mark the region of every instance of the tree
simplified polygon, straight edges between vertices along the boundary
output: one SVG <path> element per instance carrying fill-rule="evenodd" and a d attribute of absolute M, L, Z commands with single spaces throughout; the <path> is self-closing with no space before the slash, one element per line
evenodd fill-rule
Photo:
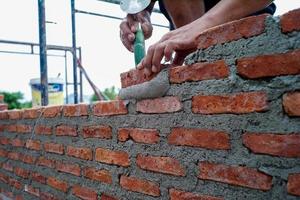
<path fill-rule="evenodd" d="M 32 107 L 32 103 L 30 102 L 25 102 L 23 103 L 20 101 L 24 99 L 23 93 L 19 92 L 0 92 L 0 94 L 3 94 L 4 96 L 4 102 L 8 104 L 8 109 L 17 109 L 28 108 Z"/>
<path fill-rule="evenodd" d="M 105 97 L 105 100 L 115 100 L 118 94 L 118 92 L 116 88 L 114 87 L 116 86 L 112 86 L 112 87 L 104 89 L 104 91 L 102 91 L 102 93 Z M 97 95 L 93 95 L 91 99 L 91 101 L 96 101 L 98 100 L 96 96 Z"/>

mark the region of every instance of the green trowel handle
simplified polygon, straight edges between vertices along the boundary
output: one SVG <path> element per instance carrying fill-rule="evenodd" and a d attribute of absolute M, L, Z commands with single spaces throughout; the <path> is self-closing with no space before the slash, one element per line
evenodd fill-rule
<path fill-rule="evenodd" d="M 145 56 L 145 44 L 144 35 L 142 30 L 140 26 L 139 26 L 135 35 L 134 48 L 135 65 L 137 66 Z"/>

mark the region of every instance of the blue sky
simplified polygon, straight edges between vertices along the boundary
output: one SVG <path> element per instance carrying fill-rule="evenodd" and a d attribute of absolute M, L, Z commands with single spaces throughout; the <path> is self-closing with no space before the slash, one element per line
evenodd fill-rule
<path fill-rule="evenodd" d="M 126 50 L 122 45 L 119 38 L 119 20 L 111 19 L 80 14 L 76 14 L 77 20 L 77 45 L 82 47 L 83 51 L 83 63 L 91 78 L 100 89 L 102 89 L 112 86 L 120 87 L 120 73 L 127 71 L 134 67 L 134 62 L 133 55 Z M 34 42 L 38 43 L 38 25 L 37 0 L 0 0 L 0 24 L 1 28 L 0 35 L 0 39 Z M 6 54 L 0 53 L 0 90 L 11 91 L 23 91 L 27 100 L 31 99 L 29 79 L 39 77 L 39 57 L 35 55 L 26 55 Z M 51 44 L 71 46 L 71 30 L 70 9 L 69 0 L 46 0 L 46 20 L 56 22 L 56 24 L 47 24 L 47 43 Z M 118 6 L 94 0 L 76 0 L 76 7 L 77 9 L 121 17 L 125 16 Z M 64 62 L 63 58 L 48 57 L 48 77 L 55 77 L 60 73 L 64 78 Z M 300 0 L 276 0 L 278 8 L 276 14 L 279 15 L 292 9 L 300 7 Z M 148 46 L 158 40 L 168 30 L 164 28 L 155 27 L 152 38 L 146 41 L 146 45 Z M 11 50 L 24 51 L 28 52 L 30 49 L 18 46 L 4 45 L 0 44 L 0 50 Z M 152 22 L 166 25 L 167 23 L 163 16 L 154 13 L 152 16 Z M 89 95 L 93 93 L 87 82 L 84 80 L 84 94 Z M 71 55 L 68 55 L 70 68 L 69 73 L 71 80 Z M 73 90 L 70 86 L 68 90 Z"/>

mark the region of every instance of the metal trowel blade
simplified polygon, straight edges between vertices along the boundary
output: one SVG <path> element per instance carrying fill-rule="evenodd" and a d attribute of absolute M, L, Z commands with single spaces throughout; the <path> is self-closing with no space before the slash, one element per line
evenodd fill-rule
<path fill-rule="evenodd" d="M 145 9 L 150 4 L 151 0 L 123 0 L 120 2 L 120 6 L 123 11 L 129 14 L 135 14 Z"/>

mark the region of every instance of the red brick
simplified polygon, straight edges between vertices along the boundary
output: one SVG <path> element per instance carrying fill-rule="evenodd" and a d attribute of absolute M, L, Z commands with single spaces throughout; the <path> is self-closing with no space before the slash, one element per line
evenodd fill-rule
<path fill-rule="evenodd" d="M 7 152 L 7 157 L 13 160 L 19 160 L 20 158 L 20 156 L 21 154 L 17 152 Z"/>
<path fill-rule="evenodd" d="M 0 103 L 0 111 L 3 111 L 8 110 L 8 105 L 4 103 Z"/>
<path fill-rule="evenodd" d="M 101 195 L 101 200 L 119 200 L 111 196 L 104 194 Z"/>
<path fill-rule="evenodd" d="M 10 144 L 10 139 L 5 137 L 0 137 L 0 144 L 2 145 L 6 145 Z"/>
<path fill-rule="evenodd" d="M 60 155 L 64 154 L 64 146 L 62 144 L 50 143 L 45 143 L 44 146 L 44 150 L 47 152 L 59 154 L 62 154 Z"/>
<path fill-rule="evenodd" d="M 239 93 L 227 95 L 204 95 L 194 96 L 192 99 L 192 109 L 193 113 L 204 114 L 220 114 L 225 113 L 242 114 L 254 112 L 260 112 L 268 110 L 267 94 L 261 91 L 261 92 L 249 92 Z"/>
<path fill-rule="evenodd" d="M 173 128 L 170 135 L 168 137 L 168 143 L 173 145 L 197 147 L 209 149 L 213 149 L 228 150 L 230 149 L 230 140 L 229 135 L 225 132 L 221 131 L 209 130 L 202 129 L 180 128 Z"/>
<path fill-rule="evenodd" d="M 167 96 L 169 97 L 165 97 L 153 99 L 140 100 L 142 101 L 137 102 L 137 110 L 138 112 L 147 113 L 169 113 L 176 112 L 182 110 L 183 106 L 178 97 L 172 96 Z"/>
<path fill-rule="evenodd" d="M 37 161 L 37 165 L 43 166 L 51 168 L 55 168 L 55 162 L 56 164 L 55 160 L 51 160 L 44 157 L 39 157 Z"/>
<path fill-rule="evenodd" d="M 29 133 L 33 130 L 32 129 L 31 125 L 19 124 L 17 125 L 16 126 L 16 132 L 19 133 Z"/>
<path fill-rule="evenodd" d="M 77 130 L 75 126 L 60 125 L 56 127 L 56 136 L 77 136 L 78 134 L 77 135 Z"/>
<path fill-rule="evenodd" d="M 14 200 L 24 200 L 23 196 L 21 195 L 16 195 L 14 198 Z"/>
<path fill-rule="evenodd" d="M 9 177 L 7 175 L 0 173 L 0 181 L 5 183 L 9 183 Z"/>
<path fill-rule="evenodd" d="M 0 149 L 0 157 L 7 157 L 8 156 L 8 152 L 6 150 L 2 149 Z"/>
<path fill-rule="evenodd" d="M 30 194 L 35 196 L 40 197 L 40 193 L 39 188 L 35 188 L 31 186 L 26 184 L 24 187 L 24 191 L 29 193 Z"/>
<path fill-rule="evenodd" d="M 53 118 L 61 115 L 62 107 L 63 106 L 46 106 L 48 107 L 44 107 L 43 112 L 43 117 L 48 118 Z"/>
<path fill-rule="evenodd" d="M 0 124 L 0 132 L 4 132 L 5 131 L 7 126 L 4 124 Z"/>
<path fill-rule="evenodd" d="M 75 164 L 71 164 L 59 162 L 56 162 L 56 168 L 58 171 L 67 173 L 72 174 L 76 176 L 80 176 L 80 172 L 81 172 L 79 165 Z"/>
<path fill-rule="evenodd" d="M 2 168 L 7 171 L 13 172 L 13 167 L 9 162 L 5 162 L 2 164 Z"/>
<path fill-rule="evenodd" d="M 70 117 L 87 116 L 88 114 L 88 105 L 86 104 L 79 104 L 75 105 L 64 105 L 63 108 L 63 115 L 66 117 Z"/>
<path fill-rule="evenodd" d="M 103 170 L 98 170 L 94 168 L 88 167 L 83 169 L 83 176 L 89 179 L 102 182 L 109 184 L 112 184 L 112 176 L 110 172 L 106 170 L 102 169 Z"/>
<path fill-rule="evenodd" d="M 129 154 L 123 151 L 115 151 L 107 149 L 99 148 L 97 148 L 96 151 L 95 156 L 95 160 L 104 163 L 118 165 L 120 166 L 127 167 L 130 165 Z"/>
<path fill-rule="evenodd" d="M 11 178 L 9 178 L 9 183 L 8 184 L 13 187 L 20 190 L 22 189 L 22 183 L 15 179 Z"/>
<path fill-rule="evenodd" d="M 275 54 L 269 55 L 261 55 L 259 56 L 242 58 L 237 61 L 237 70 L 238 74 L 245 78 L 254 79 L 258 78 L 271 77 L 285 75 L 291 75 L 300 74 L 300 60 L 299 58 L 300 54 L 300 50 L 291 51 L 286 53 Z"/>
<path fill-rule="evenodd" d="M 130 177 L 122 175 L 120 179 L 120 184 L 124 189 L 128 190 L 145 194 L 157 197 L 160 196 L 160 189 L 158 184 L 150 181 L 139 179 L 134 177 Z"/>
<path fill-rule="evenodd" d="M 142 169 L 151 171 L 156 172 L 178 176 L 185 176 L 185 171 L 179 161 L 173 158 L 169 157 L 148 156 L 143 156 L 145 155 L 138 154 L 136 161 L 137 166 Z"/>
<path fill-rule="evenodd" d="M 47 184 L 52 187 L 56 189 L 60 190 L 66 193 L 68 189 L 68 184 L 64 181 L 59 180 L 53 177 L 48 177 L 47 180 Z"/>
<path fill-rule="evenodd" d="M 61 199 L 56 197 L 52 194 L 44 192 L 40 192 L 40 200 L 59 200 Z"/>
<path fill-rule="evenodd" d="M 216 197 L 205 195 L 201 195 L 192 193 L 179 190 L 171 188 L 169 191 L 170 200 L 222 200 L 223 198 Z"/>
<path fill-rule="evenodd" d="M 150 80 L 155 77 L 157 73 L 152 74 L 151 76 L 147 76 L 144 72 L 144 70 L 143 70 L 134 69 L 127 72 L 121 73 L 120 78 L 121 76 L 121 87 L 124 88 L 134 85 L 136 85 Z"/>
<path fill-rule="evenodd" d="M 93 190 L 89 188 L 78 186 L 80 185 L 74 185 L 72 188 L 72 192 L 73 194 L 81 199 L 86 200 L 97 200 L 97 193 Z"/>
<path fill-rule="evenodd" d="M 196 63 L 192 65 L 181 66 L 170 68 L 170 82 L 173 83 L 182 83 L 188 81 L 197 81 L 213 79 L 220 79 L 225 78 L 229 76 L 229 68 L 225 62 L 224 60 L 220 60 L 212 63 Z"/>
<path fill-rule="evenodd" d="M 67 155 L 70 156 L 86 160 L 92 160 L 93 156 L 92 154 L 92 150 L 89 148 L 82 148 L 78 147 L 68 146 L 67 149 Z"/>
<path fill-rule="evenodd" d="M 109 126 L 86 126 L 82 128 L 82 133 L 84 138 L 96 138 L 107 139 L 111 139 L 112 137 L 112 128 Z"/>
<path fill-rule="evenodd" d="M 30 156 L 31 155 L 20 154 L 19 159 L 23 162 L 29 164 L 34 164 L 36 160 L 36 157 Z"/>
<path fill-rule="evenodd" d="M 16 132 L 17 130 L 17 125 L 13 124 L 9 124 L 11 125 L 6 125 L 6 130 L 9 132 Z"/>
<path fill-rule="evenodd" d="M 41 145 L 40 141 L 36 140 L 32 140 L 30 139 L 26 141 L 26 148 L 33 150 L 41 150 Z"/>
<path fill-rule="evenodd" d="M 289 174 L 288 179 L 287 185 L 287 189 L 288 193 L 293 195 L 300 196 L 300 173 L 296 173 L 298 174 Z"/>
<path fill-rule="evenodd" d="M 136 142 L 139 143 L 154 144 L 159 142 L 159 132 L 155 129 L 150 129 L 132 128 L 120 128 L 118 132 L 118 140 L 124 142 L 130 139 L 131 139 Z"/>
<path fill-rule="evenodd" d="M 127 114 L 128 112 L 125 101 L 120 100 L 117 100 L 113 101 L 107 101 L 99 102 L 95 104 L 94 103 L 93 110 L 93 114 L 97 116 L 105 116 L 122 115 Z"/>
<path fill-rule="evenodd" d="M 298 31 L 300 30 L 300 23 L 298 19 L 300 18 L 300 9 L 297 9 L 290 11 L 286 13 L 280 17 L 280 21 L 282 32 L 287 33 L 287 32 Z"/>
<path fill-rule="evenodd" d="M 15 147 L 24 147 L 25 143 L 24 141 L 18 138 L 17 138 L 10 140 L 10 144 Z"/>
<path fill-rule="evenodd" d="M 47 178 L 39 173 L 35 172 L 31 172 L 31 179 L 37 182 L 44 184 L 46 184 L 46 180 Z"/>
<path fill-rule="evenodd" d="M 203 161 L 199 163 L 199 169 L 200 171 L 199 178 L 205 180 L 211 180 L 225 183 L 233 185 L 241 186 L 256 189 L 262 190 L 266 191 L 271 189 L 272 185 L 272 177 L 256 170 L 251 168 L 246 167 L 234 166 L 229 166 L 221 164 L 216 164 Z"/>
<path fill-rule="evenodd" d="M 27 170 L 19 167 L 15 167 L 14 169 L 14 173 L 18 176 L 23 178 L 26 179 L 29 177 L 29 173 L 31 173 Z"/>
<path fill-rule="evenodd" d="M 265 29 L 265 18 L 268 16 L 264 14 L 265 15 L 254 16 L 248 17 L 243 19 L 237 20 L 227 23 L 211 28 L 204 32 L 200 33 L 196 40 L 197 44 L 198 44 L 197 48 L 200 49 L 204 49 L 209 47 L 213 45 L 226 43 L 228 42 L 259 35 L 263 33 Z"/>
<path fill-rule="evenodd" d="M 0 111 L 0 118 L 1 120 L 8 119 L 8 115 L 7 111 Z"/>
<path fill-rule="evenodd" d="M 243 136 L 243 144 L 253 152 L 256 153 L 272 155 L 276 156 L 291 157 L 300 158 L 300 134 L 285 134 L 259 133 L 245 133 Z"/>
<path fill-rule="evenodd" d="M 41 135 L 51 135 L 52 133 L 52 127 L 50 127 L 42 125 L 36 125 L 34 130 L 36 134 Z"/>
<path fill-rule="evenodd" d="M 292 92 L 285 94 L 283 97 L 283 106 L 286 113 L 290 116 L 300 116 L 300 92 Z"/>
<path fill-rule="evenodd" d="M 41 108 L 33 108 L 31 109 L 27 109 L 23 110 L 23 118 L 26 119 L 35 119 L 39 117 L 40 117 L 42 109 L 41 111 Z"/>
<path fill-rule="evenodd" d="M 22 117 L 22 112 L 24 111 L 18 110 L 11 110 L 7 111 L 7 112 L 9 119 L 14 120 L 23 118 Z"/>

